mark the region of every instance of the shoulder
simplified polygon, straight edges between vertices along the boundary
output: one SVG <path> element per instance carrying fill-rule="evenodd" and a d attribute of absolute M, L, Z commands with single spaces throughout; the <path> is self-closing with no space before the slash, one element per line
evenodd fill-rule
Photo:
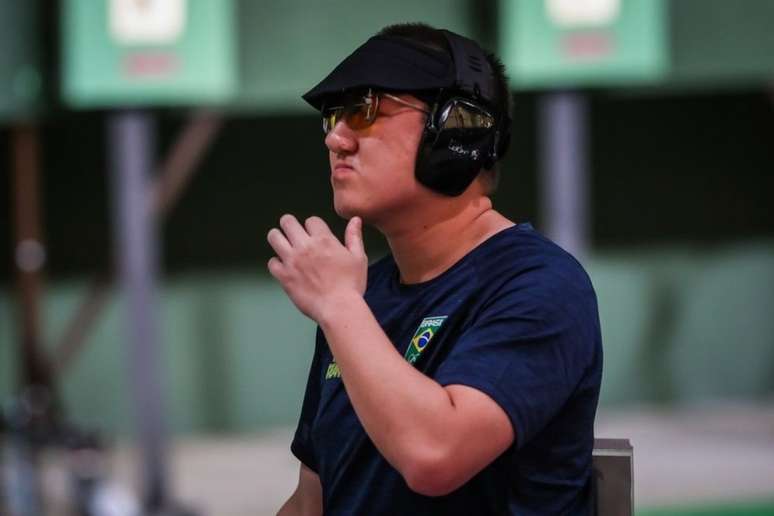
<path fill-rule="evenodd" d="M 474 257 L 477 277 L 487 297 L 499 300 L 507 299 L 519 306 L 541 311 L 546 314 L 561 314 L 578 318 L 597 317 L 596 297 L 590 278 L 580 263 L 569 253 L 534 229 L 528 224 L 520 224 L 497 234 L 479 248 Z"/>
<path fill-rule="evenodd" d="M 488 279 L 539 278 L 567 286 L 575 284 L 590 286 L 591 282 L 585 270 L 575 257 L 527 224 L 521 224 L 507 229 L 493 236 L 478 249 L 475 258 L 479 276 Z"/>

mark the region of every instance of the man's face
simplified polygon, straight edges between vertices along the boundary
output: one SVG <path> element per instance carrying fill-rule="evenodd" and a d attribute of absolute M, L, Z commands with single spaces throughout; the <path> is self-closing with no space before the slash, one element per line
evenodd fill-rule
<path fill-rule="evenodd" d="M 335 212 L 346 219 L 356 215 L 362 217 L 365 221 L 378 227 L 427 195 L 428 191 L 416 181 L 414 174 L 416 156 L 425 123 L 425 113 L 386 97 L 380 97 L 377 117 L 370 126 L 359 129 L 351 128 L 345 120 L 338 120 L 324 139 L 329 153 Z M 396 95 L 403 100 L 425 108 L 424 103 L 409 95 Z"/>

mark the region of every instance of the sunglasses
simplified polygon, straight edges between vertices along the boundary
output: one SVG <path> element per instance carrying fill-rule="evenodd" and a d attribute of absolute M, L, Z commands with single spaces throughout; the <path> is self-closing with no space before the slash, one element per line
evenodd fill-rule
<path fill-rule="evenodd" d="M 323 130 L 326 135 L 332 130 L 340 120 L 344 120 L 349 127 L 354 130 L 364 129 L 373 124 L 378 114 L 380 98 L 387 98 L 399 104 L 422 112 L 426 114 L 431 113 L 423 107 L 404 100 L 394 95 L 382 92 L 376 93 L 370 89 L 364 94 L 350 96 L 332 106 L 324 106 L 322 110 L 322 122 Z"/>

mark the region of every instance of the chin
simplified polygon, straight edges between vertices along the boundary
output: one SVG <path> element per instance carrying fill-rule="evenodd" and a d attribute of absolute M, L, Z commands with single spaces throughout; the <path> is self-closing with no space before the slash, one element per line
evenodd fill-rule
<path fill-rule="evenodd" d="M 362 203 L 360 197 L 344 188 L 338 188 L 334 187 L 333 192 L 333 207 L 335 212 L 342 218 L 348 219 L 356 215 L 361 215 L 360 211 L 362 211 Z"/>
<path fill-rule="evenodd" d="M 350 219 L 351 218 L 357 214 L 349 210 L 340 208 L 334 205 L 334 210 L 337 215 L 342 218 L 346 220 Z"/>
<path fill-rule="evenodd" d="M 333 204 L 334 210 L 336 214 L 343 218 L 348 220 L 354 216 L 362 216 L 359 210 L 354 207 L 351 203 L 344 202 L 343 200 L 337 199 L 334 195 L 334 200 Z"/>
<path fill-rule="evenodd" d="M 348 220 L 355 216 L 360 217 L 365 224 L 370 224 L 372 218 L 369 211 L 350 203 L 338 201 L 334 197 L 334 210 L 337 215 L 343 219 Z"/>

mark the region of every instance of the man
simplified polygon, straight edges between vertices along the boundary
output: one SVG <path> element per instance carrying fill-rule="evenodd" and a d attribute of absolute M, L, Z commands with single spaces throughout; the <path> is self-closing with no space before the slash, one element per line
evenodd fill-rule
<path fill-rule="evenodd" d="M 316 346 L 299 424 L 291 448 L 302 463 L 297 490 L 280 510 L 281 515 L 342 514 L 375 515 L 591 514 L 591 458 L 594 419 L 601 377 L 601 343 L 595 295 L 586 274 L 573 258 L 525 224 L 514 224 L 493 209 L 489 197 L 496 184 L 496 162 L 507 149 L 510 99 L 502 65 L 469 39 L 420 24 L 389 26 L 354 52 L 303 98 L 322 112 L 336 213 L 349 220 L 342 244 L 321 219 L 312 216 L 303 223 L 286 214 L 267 237 L 276 254 L 267 267 L 300 311 L 318 323 Z M 374 225 L 386 238 L 392 253 L 369 267 L 360 232 L 363 223 Z"/>

